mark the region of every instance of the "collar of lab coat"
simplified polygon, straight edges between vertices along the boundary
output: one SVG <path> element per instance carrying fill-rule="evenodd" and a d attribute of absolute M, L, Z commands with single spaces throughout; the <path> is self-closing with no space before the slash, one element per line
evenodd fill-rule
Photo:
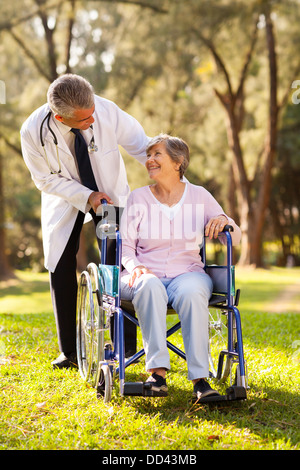
<path fill-rule="evenodd" d="M 56 136 L 57 140 L 58 146 L 61 150 L 69 154 L 72 154 L 71 150 L 66 141 L 67 135 L 71 130 L 71 127 L 64 124 L 55 119 L 52 112 L 50 120 L 50 125 L 52 130 Z M 88 144 L 92 138 L 93 134 L 93 130 L 90 128 L 82 132 Z M 45 141 L 49 141 L 53 144 L 53 136 L 48 127 L 46 125 Z M 74 138 L 74 136 L 71 137 Z"/>
<path fill-rule="evenodd" d="M 71 127 L 67 126 L 68 125 L 62 123 L 56 119 L 55 118 L 52 112 L 51 116 L 51 120 L 57 128 L 59 131 L 63 136 L 68 133 L 71 129 Z"/>
<path fill-rule="evenodd" d="M 53 113 L 51 113 L 50 121 L 50 125 L 52 130 L 56 137 L 59 149 L 69 154 L 71 154 L 71 153 L 67 145 L 63 136 L 65 132 L 66 133 L 71 129 L 64 125 L 62 126 L 67 129 L 59 129 L 57 125 L 58 121 L 53 117 Z M 53 138 L 53 136 L 46 121 L 43 125 L 43 127 L 44 141 L 54 145 Z M 46 113 L 47 113 L 51 110 L 47 106 Z"/>
<path fill-rule="evenodd" d="M 60 133 L 64 136 L 70 132 L 72 128 L 63 123 L 57 120 L 52 114 L 51 117 L 52 121 L 55 125 Z M 83 131 L 80 132 L 85 136 L 86 140 L 90 141 L 93 135 L 93 131 L 91 127 L 89 127 L 89 128 Z"/>

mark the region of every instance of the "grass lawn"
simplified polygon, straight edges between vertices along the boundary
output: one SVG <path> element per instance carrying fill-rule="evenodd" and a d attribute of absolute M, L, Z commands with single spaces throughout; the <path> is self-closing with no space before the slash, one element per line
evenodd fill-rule
<path fill-rule="evenodd" d="M 237 268 L 237 287 L 241 288 L 240 311 L 241 309 L 245 354 L 248 367 L 249 385 L 248 400 L 215 407 L 190 403 L 192 386 L 186 379 L 186 364 L 171 352 L 172 371 L 168 375 L 169 396 L 163 399 L 134 397 L 120 398 L 117 381 L 111 402 L 106 404 L 96 398 L 96 392 L 85 384 L 75 370 L 53 371 L 50 363 L 58 354 L 55 326 L 51 306 L 47 274 L 35 274 L 27 272 L 17 272 L 17 279 L 0 285 L 0 450 L 7 450 L 136 450 L 168 450 L 300 450 L 299 368 L 300 360 L 300 318 L 299 313 L 300 287 L 286 303 L 286 308 L 277 309 L 285 289 L 300 280 L 300 269 L 249 270 Z M 129 380 L 144 380 L 147 376 L 142 362 L 128 369 Z"/>

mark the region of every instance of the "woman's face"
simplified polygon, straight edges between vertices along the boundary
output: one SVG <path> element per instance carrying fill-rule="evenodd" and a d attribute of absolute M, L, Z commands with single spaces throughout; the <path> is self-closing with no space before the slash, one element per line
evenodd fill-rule
<path fill-rule="evenodd" d="M 150 178 L 156 181 L 162 181 L 165 177 L 173 175 L 180 179 L 179 171 L 180 163 L 175 163 L 166 151 L 165 145 L 164 141 L 159 143 L 154 145 L 147 153 L 147 160 L 145 165 L 147 169 Z"/>

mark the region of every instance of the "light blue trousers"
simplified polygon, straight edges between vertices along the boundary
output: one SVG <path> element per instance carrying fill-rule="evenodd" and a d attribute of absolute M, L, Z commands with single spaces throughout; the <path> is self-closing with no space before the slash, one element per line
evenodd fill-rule
<path fill-rule="evenodd" d="M 167 278 L 159 278 L 151 274 L 144 274 L 136 279 L 132 288 L 128 286 L 129 275 L 123 276 L 121 280 L 121 294 L 123 299 L 132 300 L 139 322 L 141 329 L 146 358 L 146 370 L 157 368 L 163 368 L 170 369 L 170 361 L 169 354 L 166 344 L 166 315 L 168 302 L 179 316 L 187 362 L 189 380 L 205 377 L 209 376 L 208 351 L 208 304 L 212 291 L 212 282 L 208 274 L 197 272 L 189 272 L 171 279 Z"/>

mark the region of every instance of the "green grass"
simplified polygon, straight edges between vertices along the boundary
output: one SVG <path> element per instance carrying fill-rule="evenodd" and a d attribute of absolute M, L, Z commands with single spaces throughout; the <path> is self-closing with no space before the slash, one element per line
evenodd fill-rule
<path fill-rule="evenodd" d="M 300 269 L 242 270 L 237 269 L 237 285 L 242 291 L 240 306 L 242 319 L 245 353 L 248 367 L 249 381 L 248 400 L 215 407 L 190 403 L 191 385 L 186 379 L 186 364 L 171 353 L 172 372 L 168 373 L 169 396 L 163 399 L 132 397 L 121 398 L 119 394 L 117 380 L 111 403 L 106 404 L 96 398 L 95 390 L 88 387 L 75 370 L 53 371 L 50 362 L 58 354 L 55 328 L 48 287 L 48 275 L 17 272 L 18 277 L 13 283 L 0 285 L 0 449 L 33 450 L 83 450 L 88 449 L 99 450 L 179 450 L 300 450 L 299 376 L 300 352 L 299 320 L 297 295 L 289 304 L 289 312 L 272 313 L 272 301 L 276 299 L 282 289 L 299 279 Z M 128 369 L 128 380 L 143 380 L 146 376 L 142 362 Z"/>
<path fill-rule="evenodd" d="M 6 282 L 0 282 L 0 313 L 29 313 L 31 314 L 47 312 L 51 312 L 52 308 L 49 287 L 49 273 L 34 273 L 27 271 L 16 271 L 16 278 Z"/>

